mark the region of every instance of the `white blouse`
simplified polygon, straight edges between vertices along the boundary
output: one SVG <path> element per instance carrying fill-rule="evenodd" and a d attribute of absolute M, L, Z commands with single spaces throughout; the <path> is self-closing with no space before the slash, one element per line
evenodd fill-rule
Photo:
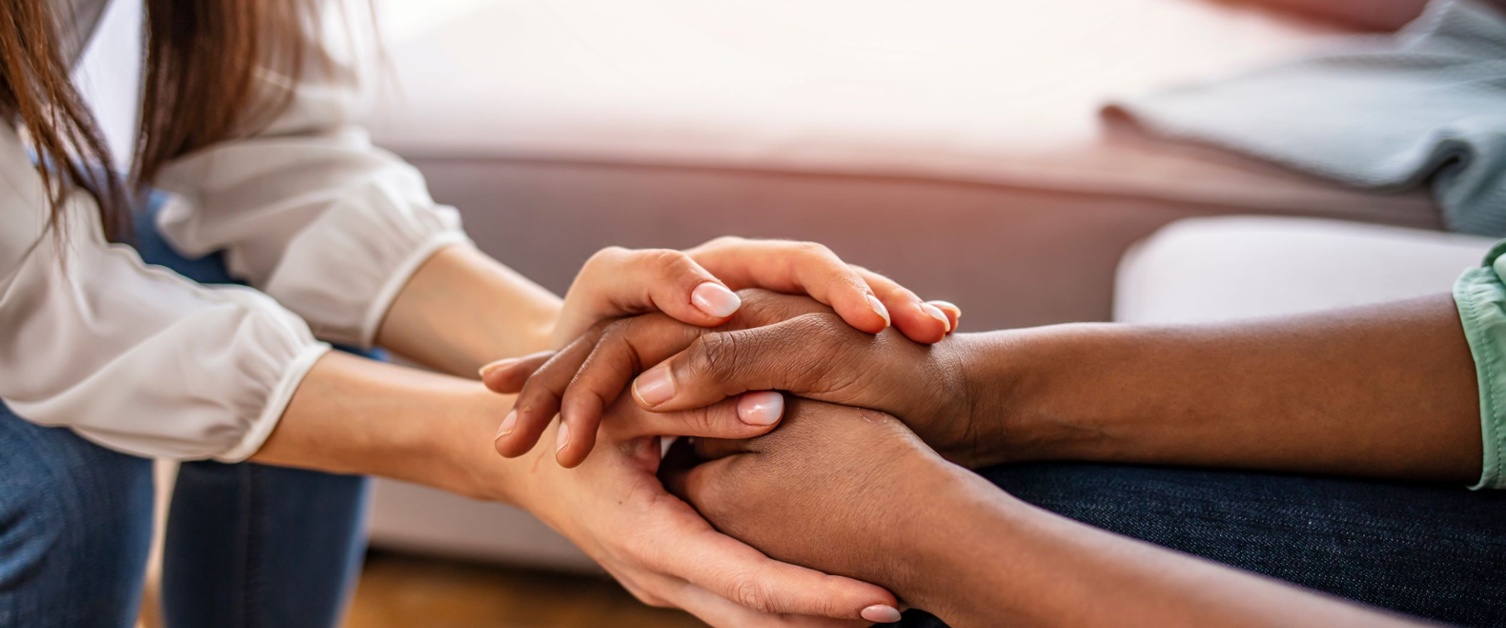
<path fill-rule="evenodd" d="M 159 226 L 171 244 L 190 258 L 223 249 L 231 273 L 257 288 L 199 285 L 163 268 L 145 265 L 133 249 L 105 242 L 92 199 L 80 192 L 70 196 L 62 234 L 44 234 L 48 211 L 42 182 L 16 129 L 0 126 L 0 349 L 0 397 L 21 417 L 42 425 L 67 426 L 85 438 L 112 449 L 143 456 L 240 461 L 258 451 L 309 368 L 329 347 L 315 338 L 369 347 L 391 302 L 417 267 L 441 247 L 468 243 L 455 210 L 433 202 L 420 173 L 397 157 L 373 146 L 357 121 L 366 101 L 356 63 L 338 59 L 330 66 L 311 62 L 301 83 L 292 87 L 271 74 L 260 78 L 269 88 L 294 89 L 291 105 L 266 129 L 253 136 L 216 145 L 170 163 L 154 183 L 175 196 L 159 216 Z M 105 0 L 66 0 L 75 7 L 75 33 L 92 31 Z"/>

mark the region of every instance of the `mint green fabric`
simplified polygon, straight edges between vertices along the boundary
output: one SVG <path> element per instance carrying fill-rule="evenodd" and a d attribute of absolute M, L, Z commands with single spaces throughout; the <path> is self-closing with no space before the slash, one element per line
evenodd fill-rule
<path fill-rule="evenodd" d="M 1339 40 L 1329 49 L 1232 76 L 1180 86 L 1115 102 L 1105 112 L 1124 116 L 1154 135 L 1234 151 L 1361 188 L 1381 190 L 1404 190 L 1430 184 L 1451 230 L 1500 237 L 1506 232 L 1506 131 L 1506 0 L 1434 0 L 1421 17 L 1394 35 L 1359 35 Z"/>
<path fill-rule="evenodd" d="M 1476 365 L 1480 401 L 1484 459 L 1481 479 L 1471 488 L 1506 488 L 1506 475 L 1501 467 L 1506 460 L 1506 280 L 1506 260 L 1501 257 L 1506 251 L 1506 240 L 1501 240 L 1492 247 L 1481 266 L 1465 271 L 1455 283 L 1453 295 L 1459 311 L 1464 331 Z"/>

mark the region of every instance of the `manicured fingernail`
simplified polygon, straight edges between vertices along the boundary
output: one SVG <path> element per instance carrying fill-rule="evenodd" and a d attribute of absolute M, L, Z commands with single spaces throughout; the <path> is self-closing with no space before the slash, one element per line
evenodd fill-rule
<path fill-rule="evenodd" d="M 889 312 L 882 302 L 878 300 L 876 296 L 869 294 L 866 298 L 868 304 L 872 310 L 883 318 L 886 327 L 891 324 L 891 320 Z"/>
<path fill-rule="evenodd" d="M 556 450 L 557 452 L 563 449 L 569 442 L 569 429 L 568 425 L 562 421 L 561 422 L 557 432 L 556 443 Z"/>
<path fill-rule="evenodd" d="M 494 440 L 499 439 L 513 432 L 517 422 L 517 414 L 516 410 L 511 410 L 506 416 L 500 425 Z"/>
<path fill-rule="evenodd" d="M 959 321 L 962 314 L 960 307 L 948 301 L 934 300 L 929 303 L 951 314 L 951 318 Z"/>
<path fill-rule="evenodd" d="M 861 610 L 860 615 L 864 620 L 877 623 L 894 623 L 901 620 L 901 614 L 896 608 L 884 605 L 872 605 Z"/>
<path fill-rule="evenodd" d="M 723 318 L 733 315 L 739 308 L 742 302 L 737 295 L 722 285 L 709 281 L 699 285 L 692 291 L 691 302 L 699 309 L 712 317 Z"/>
<path fill-rule="evenodd" d="M 521 358 L 507 358 L 492 362 L 481 367 L 478 374 L 483 378 L 489 374 L 496 371 L 513 366 L 519 362 Z"/>
<path fill-rule="evenodd" d="M 633 390 L 639 401 L 650 407 L 658 406 L 674 397 L 675 393 L 675 385 L 668 366 L 664 364 L 660 364 L 641 374 L 634 382 Z"/>
<path fill-rule="evenodd" d="M 945 313 L 935 306 L 928 303 L 922 303 L 920 308 L 925 314 L 940 321 L 948 334 L 951 330 L 951 324 Z"/>
<path fill-rule="evenodd" d="M 742 396 L 737 405 L 737 412 L 740 420 L 746 424 L 761 427 L 772 425 L 780 420 L 784 407 L 784 399 L 781 393 L 772 391 L 748 393 Z"/>

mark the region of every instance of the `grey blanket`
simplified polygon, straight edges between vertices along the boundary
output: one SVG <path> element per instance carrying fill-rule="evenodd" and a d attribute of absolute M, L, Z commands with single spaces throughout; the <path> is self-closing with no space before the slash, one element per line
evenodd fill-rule
<path fill-rule="evenodd" d="M 1421 16 L 1395 35 L 1359 36 L 1327 52 L 1226 78 L 1126 99 L 1109 105 L 1106 114 L 1124 116 L 1153 135 L 1219 147 L 1362 188 L 1398 191 L 1429 183 L 1451 230 L 1506 237 L 1506 10 L 1484 0 L 1435 0 Z"/>

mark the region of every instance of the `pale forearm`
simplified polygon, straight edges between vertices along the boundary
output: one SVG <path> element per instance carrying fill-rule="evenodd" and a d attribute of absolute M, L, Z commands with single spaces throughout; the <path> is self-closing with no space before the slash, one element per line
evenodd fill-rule
<path fill-rule="evenodd" d="M 935 496 L 923 534 L 913 534 L 915 577 L 898 590 L 912 604 L 931 611 L 958 628 L 1000 625 L 1290 626 L 1374 626 L 1411 625 L 1402 620 L 1236 570 L 1098 530 L 1022 503 L 976 478 L 958 482 L 953 491 Z"/>
<path fill-rule="evenodd" d="M 377 344 L 418 363 L 458 376 L 474 378 L 479 367 L 493 360 L 523 355 L 551 348 L 548 337 L 559 314 L 560 298 L 470 246 L 451 246 L 437 253 L 416 272 L 394 301 L 378 331 Z"/>
<path fill-rule="evenodd" d="M 513 397 L 493 394 L 474 381 L 377 362 L 333 351 L 320 360 L 310 371 L 291 400 L 275 430 L 252 460 L 261 463 L 341 473 L 377 475 L 418 483 L 478 498 L 510 501 L 509 479 L 520 475 L 508 468 L 519 463 L 496 456 L 490 441 L 501 416 L 510 409 Z"/>
<path fill-rule="evenodd" d="M 1451 299 L 1443 297 L 1277 320 L 1199 326 L 1153 327 L 1114 325 L 1074 325 L 982 335 L 971 339 L 971 377 L 976 380 L 979 464 L 1015 459 L 1085 459 L 1220 466 L 1458 482 L 1470 482 L 1480 475 L 1481 447 L 1475 369 Z"/>

